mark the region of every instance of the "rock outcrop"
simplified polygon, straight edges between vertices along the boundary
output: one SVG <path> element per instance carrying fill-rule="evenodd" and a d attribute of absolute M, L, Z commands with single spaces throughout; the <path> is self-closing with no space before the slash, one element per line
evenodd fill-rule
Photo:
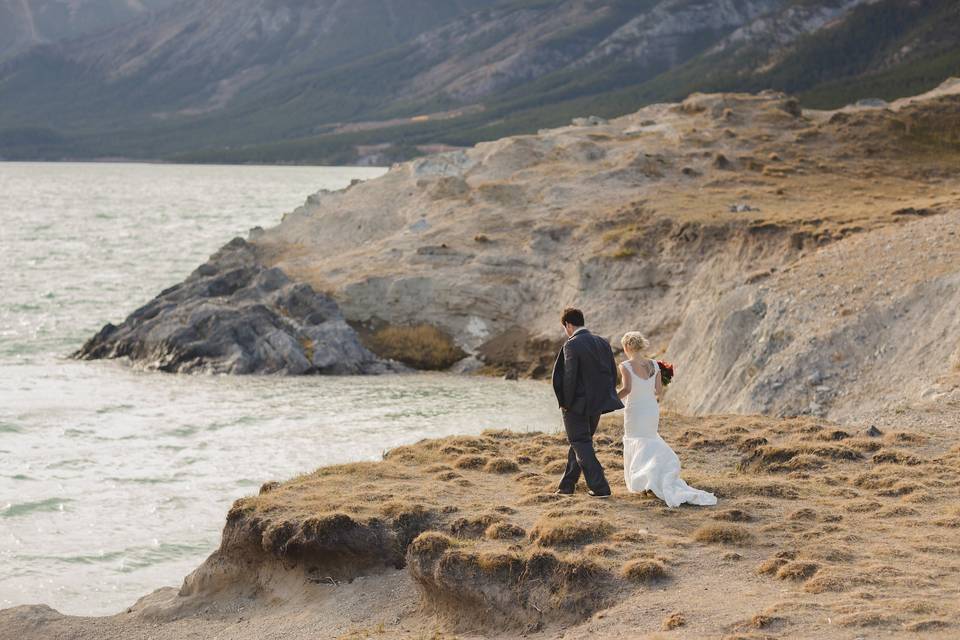
<path fill-rule="evenodd" d="M 782 272 L 760 274 L 736 287 L 705 300 L 699 310 L 687 315 L 671 341 L 670 357 L 683 364 L 684 372 L 670 388 L 669 405 L 700 414 L 722 411 L 784 415 L 815 414 L 843 421 L 904 402 L 945 393 L 960 329 L 960 215 L 958 211 L 861 234 L 820 250 Z"/>
<path fill-rule="evenodd" d="M 322 192 L 253 240 L 266 263 L 334 295 L 350 322 L 435 326 L 495 372 L 545 376 L 560 338 L 557 312 L 569 303 L 585 307 L 591 328 L 615 341 L 625 330 L 644 330 L 657 352 L 677 361 L 682 372 L 668 399 L 681 412 L 763 411 L 844 417 L 863 403 L 853 387 L 883 340 L 895 338 L 871 327 L 887 315 L 901 327 L 940 327 L 943 345 L 955 344 L 959 335 L 946 319 L 935 325 L 916 319 L 917 308 L 942 308 L 950 296 L 937 293 L 932 279 L 946 275 L 925 257 L 919 270 L 880 268 L 888 243 L 903 267 L 911 263 L 910 253 L 949 256 L 960 198 L 947 166 L 959 157 L 955 129 L 960 118 L 960 87 L 948 81 L 938 91 L 882 106 L 854 106 L 835 112 L 803 111 L 796 100 L 779 93 L 694 95 L 676 105 L 655 105 L 615 120 L 582 119 L 567 127 L 499 140 L 394 166 L 385 176 L 336 193 Z M 909 303 L 913 316 L 886 305 L 894 299 L 875 295 L 873 308 L 847 307 L 858 277 L 877 283 L 883 270 L 897 297 L 920 281 Z M 886 386 L 899 398 L 918 392 L 908 370 L 893 369 Z M 947 357 L 934 348 L 932 378 L 939 374 Z M 821 339 L 818 327 L 829 321 L 837 338 Z M 935 238 L 924 246 L 909 244 L 915 233 Z M 832 380 L 809 384 L 817 368 Z"/>
<path fill-rule="evenodd" d="M 379 359 L 361 344 L 356 333 L 345 321 L 335 301 L 306 284 L 293 282 L 279 268 L 268 268 L 260 263 L 252 246 L 238 237 L 230 242 L 190 275 L 184 282 L 164 291 L 155 299 L 133 313 L 119 327 L 109 323 L 74 355 L 81 359 L 128 358 L 148 368 L 177 373 L 288 374 L 322 373 L 327 374 L 379 373 L 400 368 L 396 365 Z"/>
<path fill-rule="evenodd" d="M 957 276 L 955 244 L 960 196 L 951 167 L 959 160 L 960 84 L 949 81 L 933 92 L 908 99 L 826 112 L 803 110 L 795 99 L 780 93 L 693 95 L 678 104 L 655 105 L 617 119 L 585 118 L 570 126 L 491 142 L 396 165 L 384 176 L 336 192 L 320 191 L 273 228 L 257 231 L 241 251 L 254 266 L 228 276 L 196 274 L 117 328 L 109 326 L 80 353 L 84 357 L 128 356 L 167 370 L 270 371 L 291 373 L 365 371 L 381 366 L 363 348 L 321 291 L 329 293 L 365 344 L 382 358 L 392 356 L 373 339 L 383 329 L 404 331 L 406 350 L 418 354 L 417 335 L 430 336 L 444 354 L 435 368 L 447 367 L 461 355 L 470 355 L 454 369 L 542 377 L 548 373 L 561 338 L 558 311 L 571 303 L 585 308 L 590 327 L 615 342 L 627 329 L 646 332 L 656 352 L 678 362 L 680 374 L 666 401 L 682 412 L 810 413 L 843 420 L 864 405 L 864 394 L 894 402 L 927 392 L 946 369 L 959 337 L 950 309 Z M 922 346 L 931 371 L 922 382 L 901 366 L 865 385 L 867 376 L 890 341 Z M 213 308 L 217 330 L 210 333 L 195 310 Z M 314 304 L 332 319 L 314 325 Z M 237 292 L 209 294 L 208 287 L 235 287 Z M 872 292 L 866 283 L 882 281 L 884 290 Z"/>

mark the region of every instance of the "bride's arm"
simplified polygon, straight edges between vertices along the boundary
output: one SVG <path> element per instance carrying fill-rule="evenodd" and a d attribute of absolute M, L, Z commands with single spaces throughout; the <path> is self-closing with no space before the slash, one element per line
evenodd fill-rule
<path fill-rule="evenodd" d="M 631 378 L 622 363 L 619 367 L 623 386 L 617 390 L 618 398 L 622 400 L 629 395 L 631 388 Z"/>
<path fill-rule="evenodd" d="M 663 389 L 661 373 L 658 367 L 656 371 L 655 390 L 656 396 L 659 401 L 660 396 L 661 397 Z"/>

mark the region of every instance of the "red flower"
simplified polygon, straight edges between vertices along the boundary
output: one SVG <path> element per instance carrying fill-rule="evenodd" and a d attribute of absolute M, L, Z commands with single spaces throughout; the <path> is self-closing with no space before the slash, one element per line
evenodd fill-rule
<path fill-rule="evenodd" d="M 661 375 L 661 380 L 664 387 L 669 385 L 674 375 L 674 365 L 667 362 L 658 360 L 657 363 L 660 369 Z"/>

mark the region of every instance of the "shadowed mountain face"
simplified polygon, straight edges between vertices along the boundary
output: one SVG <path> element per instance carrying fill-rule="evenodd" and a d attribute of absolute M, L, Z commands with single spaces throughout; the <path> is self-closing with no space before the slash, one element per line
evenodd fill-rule
<path fill-rule="evenodd" d="M 133 19 L 151 11 L 169 6 L 175 0 L 0 0 L 0 60 L 22 52 L 35 45 L 60 41 L 85 35 Z"/>
<path fill-rule="evenodd" d="M 15 158 L 126 156 L 194 160 L 327 162 L 388 161 L 421 153 L 434 145 L 463 145 L 562 123 L 579 114 L 621 115 L 648 103 L 680 98 L 692 91 L 777 88 L 793 91 L 817 106 L 864 97 L 892 98 L 932 87 L 956 69 L 960 54 L 952 29 L 960 22 L 960 9 L 947 0 L 920 0 L 911 3 L 857 0 L 618 0 L 607 2 L 567 0 L 325 0 L 309 3 L 294 1 L 213 0 L 178 2 L 156 13 L 145 11 L 166 1 L 114 3 L 142 16 L 69 42 L 36 45 L 0 66 L 0 156 Z M 44 42 L 25 17 L 3 24 L 22 42 Z M 0 2 L 0 13 L 23 15 L 22 7 L 60 6 L 65 2 Z M 86 6 L 107 17 L 110 1 L 68 3 L 78 16 Z"/>

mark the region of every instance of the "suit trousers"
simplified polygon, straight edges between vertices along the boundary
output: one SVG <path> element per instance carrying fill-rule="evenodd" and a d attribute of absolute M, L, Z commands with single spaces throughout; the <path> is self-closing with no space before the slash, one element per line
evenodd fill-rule
<path fill-rule="evenodd" d="M 610 488 L 594 449 L 593 438 L 600 421 L 600 415 L 587 416 L 565 411 L 563 415 L 564 426 L 570 446 L 568 453 L 567 465 L 559 486 L 560 491 L 573 492 L 582 472 L 589 489 L 601 495 L 610 493 Z"/>

